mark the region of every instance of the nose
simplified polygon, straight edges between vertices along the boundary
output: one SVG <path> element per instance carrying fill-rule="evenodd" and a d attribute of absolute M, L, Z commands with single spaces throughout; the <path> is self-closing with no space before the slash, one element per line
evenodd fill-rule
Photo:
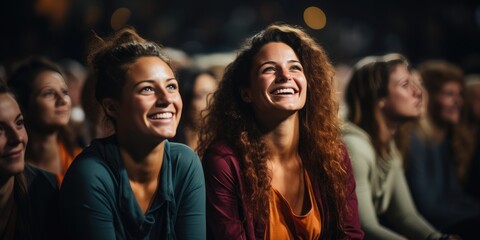
<path fill-rule="evenodd" d="M 16 146 L 17 145 L 21 142 L 23 141 L 23 129 L 9 128 L 7 131 L 7 143 L 12 146 Z"/>
<path fill-rule="evenodd" d="M 280 67 L 278 71 L 277 72 L 277 82 L 283 82 L 287 81 L 291 79 L 291 75 L 287 68 L 285 67 Z"/>
<path fill-rule="evenodd" d="M 173 98 L 166 90 L 162 89 L 162 90 L 157 92 L 156 97 L 157 97 L 156 104 L 157 107 L 164 107 L 170 105 L 172 102 L 173 104 Z"/>
<path fill-rule="evenodd" d="M 60 93 L 56 93 L 56 105 L 58 106 L 62 106 L 67 104 L 67 98 L 69 98 L 69 95 L 68 94 Z"/>
<path fill-rule="evenodd" d="M 423 94 L 422 87 L 416 84 L 412 84 L 413 90 L 414 97 L 415 96 L 421 98 L 423 97 Z"/>

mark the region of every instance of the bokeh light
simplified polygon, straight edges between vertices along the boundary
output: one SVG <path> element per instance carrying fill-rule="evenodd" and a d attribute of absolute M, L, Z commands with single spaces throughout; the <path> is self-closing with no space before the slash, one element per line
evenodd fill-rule
<path fill-rule="evenodd" d="M 317 7 L 311 6 L 307 8 L 306 8 L 304 12 L 304 20 L 307 26 L 313 29 L 318 30 L 319 30 L 325 27 L 326 23 L 326 16 L 324 12 L 319 8 Z"/>
<path fill-rule="evenodd" d="M 121 7 L 123 8 L 119 8 L 113 12 L 111 19 L 111 25 L 112 29 L 117 30 L 124 26 L 129 20 L 131 15 L 131 11 L 127 8 L 125 7 Z"/>

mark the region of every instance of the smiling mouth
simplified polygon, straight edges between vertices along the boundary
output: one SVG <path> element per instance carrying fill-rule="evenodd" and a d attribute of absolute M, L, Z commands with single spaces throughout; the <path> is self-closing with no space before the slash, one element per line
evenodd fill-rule
<path fill-rule="evenodd" d="M 276 95 L 290 95 L 295 94 L 295 90 L 292 88 L 281 88 L 276 90 L 275 90 L 271 92 L 271 94 Z"/>
<path fill-rule="evenodd" d="M 150 116 L 149 118 L 154 119 L 171 119 L 173 117 L 173 113 L 169 112 L 167 113 L 161 113 L 155 114 Z"/>

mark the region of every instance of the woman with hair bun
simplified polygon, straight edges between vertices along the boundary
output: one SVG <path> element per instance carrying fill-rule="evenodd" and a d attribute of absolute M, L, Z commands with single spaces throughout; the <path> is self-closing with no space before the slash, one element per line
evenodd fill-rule
<path fill-rule="evenodd" d="M 96 81 L 95 96 L 115 130 L 115 134 L 109 137 L 95 140 L 77 157 L 67 173 L 61 189 L 61 207 L 68 239 L 205 239 L 205 189 L 203 171 L 197 155 L 189 148 L 182 144 L 172 143 L 167 140 L 175 135 L 177 126 L 181 116 L 182 102 L 178 87 L 178 83 L 167 58 L 158 45 L 142 38 L 132 28 L 124 28 L 105 40 L 99 40 L 90 53 L 89 60 Z"/>

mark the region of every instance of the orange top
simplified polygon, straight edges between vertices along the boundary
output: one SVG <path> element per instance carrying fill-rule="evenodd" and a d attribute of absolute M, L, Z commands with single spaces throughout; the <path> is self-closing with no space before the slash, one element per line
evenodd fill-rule
<path fill-rule="evenodd" d="M 271 193 L 269 199 L 269 221 L 266 226 L 265 239 L 273 239 L 277 240 L 282 239 L 305 239 L 303 240 L 319 239 L 321 231 L 321 223 L 320 212 L 314 198 L 314 194 L 310 180 L 307 173 L 305 171 L 305 183 L 308 194 L 311 207 L 309 211 L 304 215 L 296 215 L 292 210 L 289 204 L 286 200 L 277 190 L 272 187 Z"/>
<path fill-rule="evenodd" d="M 81 148 L 75 148 L 73 152 L 73 155 L 70 155 L 64 145 L 60 142 L 59 141 L 58 145 L 60 153 L 61 165 L 62 166 L 61 173 L 57 174 L 56 174 L 59 185 L 60 187 L 68 168 L 73 161 L 74 159 L 82 150 Z"/>

